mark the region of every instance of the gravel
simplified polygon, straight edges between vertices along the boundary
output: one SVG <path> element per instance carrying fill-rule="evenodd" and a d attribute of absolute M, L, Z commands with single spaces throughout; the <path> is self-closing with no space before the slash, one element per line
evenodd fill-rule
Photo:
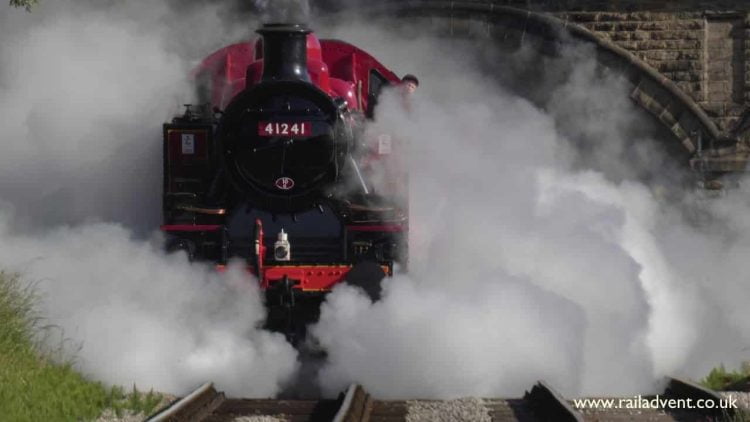
<path fill-rule="evenodd" d="M 484 404 L 483 400 L 475 398 L 464 398 L 455 400 L 443 401 L 407 401 L 408 411 L 406 418 L 406 422 L 492 422 L 487 409 Z"/>
<path fill-rule="evenodd" d="M 141 422 L 151 415 L 149 413 L 148 415 L 141 412 L 137 413 L 127 410 L 122 411 L 119 418 L 113 409 L 106 409 L 94 422 Z M 177 397 L 173 395 L 164 393 L 160 393 L 162 397 L 161 402 L 155 406 L 155 411 L 163 408 L 174 401 Z"/>
<path fill-rule="evenodd" d="M 120 417 L 117 416 L 115 412 L 111 409 L 106 409 L 96 420 L 96 422 L 142 422 L 149 416 L 142 413 L 133 413 L 129 411 L 123 411 Z"/>

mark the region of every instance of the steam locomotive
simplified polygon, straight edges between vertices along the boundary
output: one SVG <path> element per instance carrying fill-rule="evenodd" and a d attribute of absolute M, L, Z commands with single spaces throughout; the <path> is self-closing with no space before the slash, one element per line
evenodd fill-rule
<path fill-rule="evenodd" d="M 375 301 L 380 295 L 380 280 L 394 273 L 394 264 L 406 265 L 408 218 L 406 171 L 399 163 L 404 154 L 388 134 L 366 135 L 365 126 L 386 86 L 400 83 L 400 78 L 363 50 L 340 40 L 320 40 L 306 26 L 297 24 L 267 24 L 257 31 L 261 36 L 255 41 L 230 45 L 206 57 L 193 73 L 202 106 L 187 106 L 186 112 L 163 126 L 163 231 L 166 235 L 168 251 L 184 250 L 191 260 L 209 261 L 222 271 L 230 260 L 242 259 L 266 295 L 269 328 L 283 331 L 293 342 L 304 332 L 304 324 L 317 318 L 319 305 L 328 291 L 341 282 L 360 287 Z"/>

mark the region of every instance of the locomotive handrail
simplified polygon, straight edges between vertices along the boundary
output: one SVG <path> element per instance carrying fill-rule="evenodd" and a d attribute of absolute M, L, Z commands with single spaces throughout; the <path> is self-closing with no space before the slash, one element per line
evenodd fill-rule
<path fill-rule="evenodd" d="M 196 194 L 192 192 L 169 192 L 165 193 L 165 196 L 169 198 L 173 198 L 188 197 L 193 199 L 198 198 Z"/>
<path fill-rule="evenodd" d="M 223 208 L 210 208 L 200 207 L 184 204 L 180 204 L 175 206 L 175 208 L 185 211 L 192 212 L 200 214 L 215 215 L 225 215 L 227 211 Z"/>

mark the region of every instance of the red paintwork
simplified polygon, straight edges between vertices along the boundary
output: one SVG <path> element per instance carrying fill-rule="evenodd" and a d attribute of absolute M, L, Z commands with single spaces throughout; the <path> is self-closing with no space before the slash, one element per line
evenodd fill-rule
<path fill-rule="evenodd" d="M 317 292 L 330 290 L 337 284 L 343 281 L 352 267 L 347 265 L 333 266 L 318 266 L 314 265 L 300 266 L 291 266 L 277 266 L 267 267 L 263 273 L 262 280 L 259 286 L 263 289 L 269 288 L 273 283 L 281 281 L 285 275 L 290 279 L 299 281 L 301 282 L 293 288 L 304 291 L 312 291 Z M 215 270 L 221 273 L 226 272 L 228 266 L 224 265 L 214 265 Z M 245 269 L 252 274 L 257 273 L 252 266 Z M 384 266 L 383 271 L 388 275 L 389 269 Z"/>
<path fill-rule="evenodd" d="M 351 110 L 363 112 L 368 110 L 370 72 L 375 69 L 392 84 L 400 83 L 400 78 L 368 53 L 346 42 L 335 40 L 319 40 L 313 33 L 307 37 L 308 61 L 308 72 L 312 83 L 333 98 L 344 98 Z M 211 103 L 223 110 L 237 94 L 261 80 L 263 69 L 262 41 L 258 39 L 252 42 L 243 42 L 224 47 L 205 58 L 193 72 L 193 77 L 208 88 Z M 248 269 L 258 276 L 261 288 L 265 289 L 286 276 L 301 283 L 294 288 L 309 291 L 325 291 L 342 281 L 351 269 L 352 265 L 295 265 L 280 263 L 266 264 L 264 260 L 267 249 L 264 245 L 262 223 L 256 220 L 256 260 Z M 381 225 L 358 225 L 346 226 L 347 230 L 354 232 L 404 232 L 409 229 L 404 225 L 385 224 Z M 221 226 L 187 226 L 162 226 L 163 231 L 188 231 L 219 230 Z M 170 155 L 173 149 L 178 149 L 180 145 L 169 143 Z M 225 266 L 217 266 L 218 271 L 223 271 Z"/>
<path fill-rule="evenodd" d="M 333 78 L 352 83 L 356 90 L 361 82 L 362 87 L 361 106 L 355 109 L 366 110 L 368 106 L 369 82 L 369 78 L 370 70 L 374 69 L 381 73 L 384 77 L 392 83 L 396 84 L 400 82 L 400 78 L 378 61 L 371 55 L 363 50 L 351 44 L 337 40 L 321 40 L 323 61 L 328 64 L 330 73 L 332 80 Z"/>
<path fill-rule="evenodd" d="M 281 281 L 285 275 L 290 279 L 300 281 L 300 284 L 294 288 L 305 291 L 326 291 L 331 289 L 337 284 L 343 281 L 348 273 L 353 267 L 350 265 L 305 265 L 301 266 L 289 265 L 267 266 L 263 272 L 261 279 L 261 288 L 266 289 L 276 282 Z M 383 271 L 389 275 L 389 270 L 387 266 L 383 266 Z"/>
<path fill-rule="evenodd" d="M 243 42 L 224 47 L 205 58 L 193 72 L 193 77 L 207 86 L 211 94 L 211 103 L 223 109 L 235 95 L 245 87 L 245 75 L 248 70 L 248 66 L 254 61 L 253 56 L 254 49 L 253 45 L 247 42 Z"/>
<path fill-rule="evenodd" d="M 255 225 L 256 237 L 256 254 L 258 258 L 254 265 L 254 272 L 258 277 L 261 289 L 267 289 L 272 283 L 282 280 L 285 275 L 290 279 L 301 281 L 295 288 L 306 291 L 322 291 L 329 290 L 338 283 L 344 280 L 345 276 L 351 269 L 352 265 L 291 265 L 279 264 L 267 265 L 264 259 L 267 249 L 264 244 L 264 236 L 261 219 L 256 219 Z M 384 272 L 388 273 L 388 268 L 384 266 Z"/>
<path fill-rule="evenodd" d="M 400 78 L 363 50 L 345 42 L 336 40 L 320 40 L 312 33 L 307 37 L 308 59 L 308 70 L 312 83 L 332 97 L 343 97 L 351 109 L 363 111 L 368 107 L 369 74 L 371 69 L 376 69 L 392 83 L 398 83 Z M 193 76 L 207 85 L 210 91 L 212 104 L 222 109 L 226 107 L 232 98 L 248 86 L 259 82 L 262 75 L 263 66 L 262 51 L 262 43 L 260 39 L 253 42 L 238 43 L 223 48 L 206 57 L 193 72 Z M 361 98 L 358 98 L 358 91 L 361 83 Z"/>
<path fill-rule="evenodd" d="M 280 281 L 286 275 L 289 279 L 301 281 L 296 288 L 309 291 L 314 291 L 329 290 L 336 284 L 344 280 L 347 273 L 351 270 L 351 266 L 346 265 L 336 266 L 318 266 L 314 265 L 304 266 L 274 266 L 265 267 L 261 279 L 261 288 L 265 289 L 275 282 Z"/>
<path fill-rule="evenodd" d="M 188 232 L 211 231 L 218 231 L 223 227 L 220 225 L 161 225 L 160 230 L 167 232 Z"/>

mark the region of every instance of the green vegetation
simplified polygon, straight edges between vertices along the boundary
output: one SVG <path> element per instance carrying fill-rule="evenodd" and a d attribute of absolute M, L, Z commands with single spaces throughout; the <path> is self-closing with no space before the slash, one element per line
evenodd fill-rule
<path fill-rule="evenodd" d="M 148 414 L 153 412 L 162 400 L 162 396 L 153 392 L 141 393 L 134 388 L 129 394 L 119 387 L 107 388 L 99 382 L 92 382 L 76 372 L 70 362 L 58 363 L 42 352 L 38 344 L 34 340 L 34 333 L 38 333 L 40 317 L 32 310 L 36 299 L 32 288 L 24 286 L 17 276 L 0 272 L 0 414 L 4 420 L 20 421 L 70 421 L 95 419 L 106 409 L 110 409 L 119 416 L 125 411 Z"/>
<path fill-rule="evenodd" d="M 38 4 L 39 0 L 10 0 L 10 5 L 16 7 L 24 7 L 27 11 L 31 11 L 32 8 L 37 4 Z"/>
<path fill-rule="evenodd" d="M 721 365 L 711 370 L 711 371 L 707 377 L 700 381 L 701 384 L 710 389 L 721 391 L 726 389 L 731 386 L 743 382 L 750 382 L 750 361 L 743 364 L 741 369 L 737 371 L 728 371 Z"/>
<path fill-rule="evenodd" d="M 744 409 L 738 409 L 730 415 L 725 413 L 721 420 L 729 422 L 746 422 L 750 421 L 750 415 Z"/>

